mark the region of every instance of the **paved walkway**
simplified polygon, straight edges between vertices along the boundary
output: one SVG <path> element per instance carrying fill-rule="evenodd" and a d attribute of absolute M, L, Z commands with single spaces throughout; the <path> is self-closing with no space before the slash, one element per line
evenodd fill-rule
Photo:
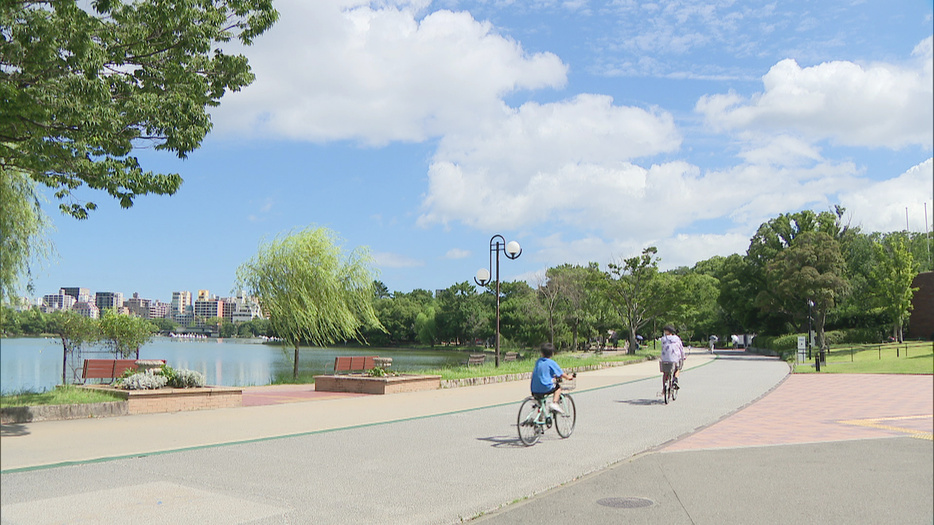
<path fill-rule="evenodd" d="M 646 523 L 756 523 L 931 523 L 934 480 L 930 427 L 934 389 L 931 376 L 788 375 L 783 362 L 738 354 L 722 355 L 715 361 L 703 354 L 690 357 L 678 401 L 666 406 L 659 400 L 657 363 L 645 363 L 580 374 L 575 395 L 580 413 L 574 436 L 562 441 L 552 430 L 535 447 L 522 447 L 515 435 L 515 411 L 528 386 L 523 382 L 384 396 L 350 396 L 305 402 L 292 402 L 313 393 L 284 386 L 257 390 L 257 400 L 272 404 L 209 411 L 3 426 L 0 450 L 2 524 L 121 523 L 136 515 L 145 523 L 363 523 L 436 524 L 473 520 L 507 524 L 539 522 Z"/>

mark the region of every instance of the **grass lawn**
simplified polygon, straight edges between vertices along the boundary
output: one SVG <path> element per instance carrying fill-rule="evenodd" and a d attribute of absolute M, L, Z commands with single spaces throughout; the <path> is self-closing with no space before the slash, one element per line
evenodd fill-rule
<path fill-rule="evenodd" d="M 527 373 L 532 371 L 535 361 L 541 355 L 530 350 L 525 353 L 531 357 L 520 360 L 506 363 L 501 360 L 499 368 L 495 367 L 495 358 L 488 354 L 484 364 L 477 366 L 462 366 L 419 371 L 420 374 L 433 375 L 440 375 L 443 380 L 451 380 Z M 580 367 L 595 366 L 605 362 L 624 362 L 641 360 L 650 355 L 658 355 L 651 352 L 640 351 L 633 355 L 596 355 L 591 352 L 584 353 L 576 352 L 564 352 L 557 354 L 554 358 L 563 369 L 572 369 Z"/>
<path fill-rule="evenodd" d="M 81 404 L 119 401 L 123 400 L 102 392 L 96 392 L 69 386 L 65 386 L 39 393 L 26 391 L 22 392 L 0 395 L 0 408 L 19 406 L 56 405 Z"/>
<path fill-rule="evenodd" d="M 832 347 L 825 363 L 821 363 L 821 373 L 878 373 L 901 374 L 934 374 L 934 342 L 910 342 L 899 344 L 892 344 Z M 816 373 L 813 360 L 797 364 L 794 373 Z"/>

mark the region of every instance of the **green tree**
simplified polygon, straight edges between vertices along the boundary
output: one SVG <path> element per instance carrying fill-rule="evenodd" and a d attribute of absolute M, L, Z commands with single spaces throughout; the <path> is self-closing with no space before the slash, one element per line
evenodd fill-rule
<path fill-rule="evenodd" d="M 910 313 L 914 292 L 919 289 L 911 286 L 918 272 L 918 266 L 909 248 L 909 244 L 904 235 L 893 235 L 886 238 L 884 242 L 875 244 L 874 248 L 876 265 L 870 271 L 874 289 L 873 297 L 891 323 L 892 335 L 900 342 L 904 341 L 903 327 Z"/>
<path fill-rule="evenodd" d="M 416 341 L 421 344 L 428 344 L 433 348 L 437 340 L 437 326 L 435 316 L 435 307 L 430 305 L 417 315 L 415 322 Z"/>
<path fill-rule="evenodd" d="M 101 337 L 117 358 L 128 358 L 135 353 L 137 359 L 140 347 L 149 342 L 158 328 L 146 319 L 118 313 L 113 309 L 106 309 L 99 323 Z"/>
<path fill-rule="evenodd" d="M 814 302 L 813 312 L 818 343 L 822 348 L 826 347 L 824 329 L 828 313 L 847 292 L 849 287 L 845 275 L 846 265 L 838 242 L 826 233 L 810 231 L 800 234 L 788 249 L 782 251 L 767 267 L 767 275 L 770 291 L 769 295 L 760 297 L 760 304 L 763 308 L 777 310 L 796 318 L 803 322 L 808 314 L 808 300 Z"/>
<path fill-rule="evenodd" d="M 446 289 L 438 296 L 438 309 L 435 316 L 439 338 L 443 341 L 452 341 L 458 344 L 465 344 L 471 342 L 481 335 L 492 335 L 493 330 L 485 328 L 493 312 L 492 302 L 495 291 L 485 295 L 489 295 L 489 305 L 486 305 L 474 286 L 465 280 Z"/>
<path fill-rule="evenodd" d="M 524 281 L 501 282 L 501 347 L 526 347 L 537 346 L 548 338 L 548 325 L 539 304 L 536 291 Z M 490 324 L 488 333 L 491 338 L 494 332 L 493 319 Z M 490 305 L 488 309 L 492 310 L 496 306 Z"/>
<path fill-rule="evenodd" d="M 63 360 L 62 383 L 67 385 L 67 373 L 69 369 L 72 373 L 72 381 L 76 382 L 78 378 L 78 370 L 82 357 L 82 351 L 84 347 L 97 341 L 101 336 L 99 322 L 95 319 L 88 318 L 71 311 L 60 311 L 51 315 L 50 330 L 60 337 L 63 348 Z"/>
<path fill-rule="evenodd" d="M 2 2 L 0 24 L 3 29 L 0 43 L 0 165 L 3 171 L 17 171 L 53 189 L 63 212 L 82 219 L 97 206 L 92 202 L 77 202 L 73 190 L 85 185 L 92 189 L 104 191 L 129 208 L 137 196 L 151 193 L 173 195 L 181 183 L 180 175 L 146 172 L 131 152 L 145 142 L 183 158 L 198 147 L 211 126 L 208 107 L 214 107 L 228 90 L 236 91 L 254 80 L 245 56 L 224 53 L 223 45 L 234 40 L 248 45 L 274 23 L 278 16 L 270 0 L 169 0 L 154 2 L 126 2 L 119 0 L 94 0 L 84 7 L 74 0 L 24 0 Z"/>
<path fill-rule="evenodd" d="M 50 227 L 47 218 L 41 208 L 38 196 L 35 191 L 35 183 L 19 170 L 6 167 L 0 158 L 0 239 L 0 305 L 13 301 L 25 283 L 27 290 L 31 290 L 30 273 L 33 266 L 48 257 L 51 252 L 51 244 L 46 235 Z"/>
<path fill-rule="evenodd" d="M 608 271 L 606 275 L 609 300 L 616 310 L 624 326 L 629 332 L 629 353 L 635 353 L 638 331 L 665 310 L 667 298 L 658 284 L 658 263 L 657 250 L 654 246 L 644 249 L 641 255 L 623 260 L 621 264 L 612 263 L 608 265 Z"/>
<path fill-rule="evenodd" d="M 268 317 L 272 331 L 294 348 L 293 377 L 298 377 L 299 347 L 303 341 L 315 346 L 325 346 L 347 339 L 363 340 L 362 328 L 380 325 L 373 307 L 373 272 L 370 268 L 371 260 L 368 249 L 360 247 L 347 254 L 343 254 L 334 232 L 325 228 L 308 228 L 261 245 L 256 256 L 237 269 L 237 288 L 247 290 L 259 300 L 262 310 Z"/>

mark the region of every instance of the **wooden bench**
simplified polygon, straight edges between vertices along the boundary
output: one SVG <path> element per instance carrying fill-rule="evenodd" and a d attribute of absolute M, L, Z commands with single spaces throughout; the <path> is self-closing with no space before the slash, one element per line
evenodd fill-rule
<path fill-rule="evenodd" d="M 466 366 L 477 365 L 482 365 L 485 360 L 485 354 L 470 354 L 469 358 L 465 364 Z"/>
<path fill-rule="evenodd" d="M 120 377 L 128 370 L 136 370 L 138 366 L 135 359 L 85 359 L 83 365 L 82 377 L 84 380 L 91 379 L 110 379 L 110 383 L 115 379 Z M 164 364 L 166 360 L 161 360 Z"/>
<path fill-rule="evenodd" d="M 508 362 L 515 361 L 518 359 L 518 352 L 506 352 L 504 356 L 504 362 Z"/>
<path fill-rule="evenodd" d="M 373 369 L 376 365 L 376 360 L 379 356 L 339 356 L 335 358 L 334 370 L 335 374 L 340 373 L 364 372 Z"/>

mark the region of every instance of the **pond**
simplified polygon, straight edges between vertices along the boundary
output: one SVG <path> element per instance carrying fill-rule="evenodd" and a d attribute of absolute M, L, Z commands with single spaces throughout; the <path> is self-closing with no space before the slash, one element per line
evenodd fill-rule
<path fill-rule="evenodd" d="M 184 368 L 204 373 L 208 385 L 227 386 L 256 386 L 270 384 L 277 377 L 291 377 L 293 349 L 266 343 L 258 339 L 223 339 L 181 340 L 158 336 L 140 349 L 140 359 L 165 359 L 168 365 L 174 368 Z M 25 390 L 40 391 L 51 389 L 62 382 L 63 352 L 60 340 L 52 338 L 0 338 L 0 391 L 7 393 Z M 333 370 L 334 357 L 344 355 L 376 355 L 393 358 L 392 370 L 410 372 L 461 364 L 467 360 L 468 353 L 452 350 L 426 350 L 364 347 L 332 348 L 300 347 L 299 372 L 303 374 L 322 374 Z M 85 358 L 113 358 L 112 354 L 99 348 L 84 351 Z"/>

